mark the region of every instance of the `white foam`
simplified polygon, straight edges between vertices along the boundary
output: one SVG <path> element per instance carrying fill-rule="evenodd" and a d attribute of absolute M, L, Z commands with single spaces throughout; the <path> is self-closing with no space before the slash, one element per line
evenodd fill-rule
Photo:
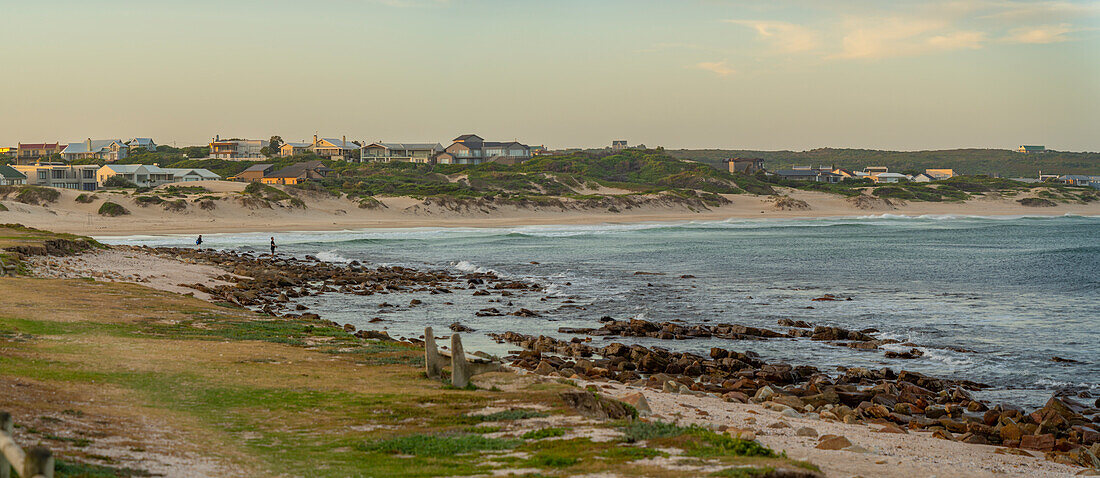
<path fill-rule="evenodd" d="M 325 251 L 319 252 L 313 255 L 321 261 L 339 263 L 348 263 L 352 260 L 340 255 L 334 250 L 329 251 Z"/>

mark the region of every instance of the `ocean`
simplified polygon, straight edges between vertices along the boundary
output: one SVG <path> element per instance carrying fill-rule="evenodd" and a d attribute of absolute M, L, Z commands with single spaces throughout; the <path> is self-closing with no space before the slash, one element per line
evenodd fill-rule
<path fill-rule="evenodd" d="M 964 378 L 993 386 L 978 396 L 992 401 L 1037 407 L 1059 387 L 1100 393 L 1100 217 L 1024 217 L 894 216 L 886 215 L 848 218 L 736 220 L 703 222 L 462 228 L 373 229 L 324 232 L 204 234 L 204 246 L 264 253 L 273 234 L 281 254 L 312 255 L 324 260 L 467 271 L 488 271 L 545 285 L 545 292 L 511 297 L 476 297 L 467 289 L 444 295 L 412 294 L 363 296 L 328 294 L 299 300 L 323 317 L 365 329 L 387 330 L 392 336 L 418 337 L 429 324 L 442 336 L 450 323 L 459 322 L 476 330 L 463 336 L 467 348 L 502 354 L 516 347 L 491 341 L 484 334 L 507 331 L 571 338 L 557 332 L 559 327 L 598 327 L 601 316 L 695 323 L 733 323 L 785 331 L 776 321 L 783 318 L 854 329 L 878 328 L 881 337 L 913 343 L 925 354 L 917 359 L 885 359 L 883 350 L 859 351 L 802 338 L 743 341 L 716 339 L 671 340 L 619 338 L 613 340 L 706 354 L 712 346 L 759 353 L 766 361 L 815 366 L 826 372 L 844 365 L 911 370 L 939 377 Z M 193 236 L 97 237 L 106 243 L 193 247 Z M 541 317 L 477 317 L 475 312 L 489 306 L 508 312 L 523 307 L 539 312 Z M 813 301 L 827 293 L 851 300 Z M 426 302 L 423 306 L 407 307 L 413 298 Z M 889 345 L 886 350 L 909 350 L 909 346 Z M 378 307 L 385 301 L 398 307 Z M 605 340 L 595 336 L 593 346 Z"/>

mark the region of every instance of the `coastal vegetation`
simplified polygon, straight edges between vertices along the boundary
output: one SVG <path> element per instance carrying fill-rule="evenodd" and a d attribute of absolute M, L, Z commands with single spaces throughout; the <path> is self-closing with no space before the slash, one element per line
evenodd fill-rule
<path fill-rule="evenodd" d="M 1036 154 L 1023 154 L 1012 150 L 996 149 L 964 149 L 913 151 L 898 151 L 834 148 L 818 148 L 805 151 L 771 151 L 749 150 L 694 149 L 667 150 L 673 157 L 702 162 L 723 170 L 727 167 L 723 160 L 734 157 L 763 158 L 769 170 L 783 169 L 798 165 L 813 166 L 834 166 L 840 168 L 861 170 L 868 166 L 887 166 L 894 172 L 919 172 L 926 169 L 943 168 L 953 168 L 957 173 L 967 175 L 988 175 L 993 173 L 1014 177 L 1036 177 L 1038 172 L 1065 174 L 1095 174 L 1100 167 L 1100 152 L 1067 152 L 1053 151 Z"/>
<path fill-rule="evenodd" d="M 108 201 L 105 201 L 98 210 L 99 215 L 110 217 L 116 217 L 130 214 L 130 212 L 124 207 L 116 203 Z"/>

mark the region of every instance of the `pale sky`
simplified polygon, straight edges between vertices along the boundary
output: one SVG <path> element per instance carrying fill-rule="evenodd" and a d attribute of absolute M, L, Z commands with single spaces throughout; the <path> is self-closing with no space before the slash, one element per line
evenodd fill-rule
<path fill-rule="evenodd" d="M 914 150 L 965 147 L 1011 148 L 1025 143 L 1063 150 L 1100 150 L 1100 1 L 965 0 L 920 2 L 785 0 L 751 2 L 727 0 L 336 0 L 24 1 L 0 0 L 0 145 L 106 138 L 152 137 L 160 144 L 201 145 L 215 135 L 263 139 L 276 134 L 291 142 L 319 135 L 369 141 L 448 141 L 462 133 L 476 133 L 489 140 L 514 140 L 551 147 L 599 147 L 615 139 L 669 148 L 799 149 L 837 147 Z"/>

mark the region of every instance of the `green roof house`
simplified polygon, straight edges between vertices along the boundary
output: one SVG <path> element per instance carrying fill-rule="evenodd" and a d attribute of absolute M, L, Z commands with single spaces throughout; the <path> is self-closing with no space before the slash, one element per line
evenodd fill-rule
<path fill-rule="evenodd" d="M 27 177 L 21 172 L 10 166 L 5 164 L 6 165 L 0 165 L 0 186 L 5 185 L 25 185 Z"/>

